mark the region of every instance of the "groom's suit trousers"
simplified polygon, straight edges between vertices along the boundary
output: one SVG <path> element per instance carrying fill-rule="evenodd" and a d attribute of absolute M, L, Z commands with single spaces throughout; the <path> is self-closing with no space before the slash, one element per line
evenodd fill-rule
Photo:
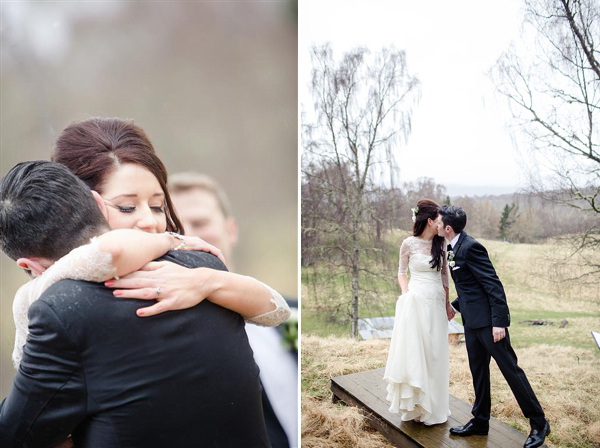
<path fill-rule="evenodd" d="M 539 402 L 536 397 L 524 372 L 517 364 L 517 357 L 510 343 L 509 333 L 507 328 L 505 338 L 495 343 L 493 337 L 492 326 L 474 329 L 468 327 L 464 329 L 470 369 L 472 374 L 476 398 L 472 411 L 474 418 L 481 421 L 489 421 L 491 408 L 490 377 L 490 358 L 493 357 L 512 391 L 525 417 L 531 420 L 535 426 L 543 427 L 545 421 L 544 413 Z"/>

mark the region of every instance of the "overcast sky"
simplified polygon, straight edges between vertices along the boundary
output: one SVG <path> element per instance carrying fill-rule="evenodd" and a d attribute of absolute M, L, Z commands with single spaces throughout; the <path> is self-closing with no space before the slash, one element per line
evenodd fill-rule
<path fill-rule="evenodd" d="M 519 40 L 521 20 L 520 2 L 516 0 L 464 0 L 456 2 L 433 0 L 427 2 L 381 1 L 303 0 L 299 5 L 299 83 L 300 101 L 305 109 L 312 106 L 307 87 L 311 71 L 309 47 L 331 41 L 336 56 L 355 46 L 365 46 L 374 51 L 392 45 L 406 51 L 408 68 L 422 82 L 422 98 L 413 113 L 413 128 L 407 145 L 400 148 L 397 154 L 401 182 L 412 181 L 423 176 L 431 177 L 448 188 L 450 195 L 512 192 L 522 186 L 524 176 L 519 167 L 519 156 L 506 129 L 510 117 L 505 99 L 497 95 L 486 73 L 500 55 L 511 43 Z"/>

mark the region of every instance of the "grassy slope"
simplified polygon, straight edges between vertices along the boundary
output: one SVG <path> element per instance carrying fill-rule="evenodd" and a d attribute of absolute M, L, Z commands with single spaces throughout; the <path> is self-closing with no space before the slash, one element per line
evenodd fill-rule
<path fill-rule="evenodd" d="M 565 280 L 569 270 L 569 265 L 557 270 L 548 259 L 554 251 L 553 245 L 523 245 L 481 240 L 488 250 L 490 257 L 505 288 L 511 314 L 511 335 L 514 347 L 526 347 L 543 342 L 550 345 L 568 345 L 578 348 L 589 348 L 593 343 L 590 330 L 600 331 L 600 288 L 579 286 Z M 323 299 L 315 300 L 314 295 L 315 285 L 307 286 L 306 279 L 313 268 L 304 268 L 302 290 L 302 333 L 321 336 L 336 335 L 341 336 L 350 335 L 350 323 L 347 316 L 332 316 L 328 309 L 338 303 L 345 310 L 343 303 L 348 294 L 343 292 L 341 287 L 342 279 L 336 280 L 338 297 L 330 292 L 324 306 Z M 360 306 L 360 317 L 393 316 L 398 290 L 396 278 L 391 277 L 385 288 L 391 292 L 370 307 Z M 523 320 L 546 320 L 550 324 L 545 326 L 532 326 L 518 322 Z M 454 288 L 451 283 L 450 299 L 457 297 Z M 564 329 L 558 328 L 565 318 L 569 322 Z"/>

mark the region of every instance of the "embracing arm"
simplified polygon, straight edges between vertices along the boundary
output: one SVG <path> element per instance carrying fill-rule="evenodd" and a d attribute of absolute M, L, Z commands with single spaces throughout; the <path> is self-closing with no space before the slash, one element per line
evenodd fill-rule
<path fill-rule="evenodd" d="M 198 250 L 211 253 L 223 261 L 221 250 L 196 237 L 174 236 L 168 233 L 160 233 L 154 234 L 131 229 L 120 229 L 110 231 L 92 239 L 90 243 L 76 248 L 53 264 L 39 279 L 39 284 L 34 293 L 38 296 L 54 283 L 67 278 L 86 281 L 101 282 L 130 273 L 139 269 L 149 262 L 165 254 L 170 250 L 183 244 L 186 249 Z"/>
<path fill-rule="evenodd" d="M 92 239 L 89 243 L 76 248 L 58 260 L 41 275 L 24 285 L 17 291 L 13 304 L 13 314 L 16 328 L 14 349 L 12 355 L 13 363 L 17 369 L 21 360 L 23 349 L 28 332 L 28 310 L 31 304 L 36 301 L 47 288 L 58 281 L 69 278 L 73 279 L 99 282 L 123 275 L 138 269 L 155 258 L 163 255 L 172 248 L 181 243 L 177 238 L 167 233 L 153 234 L 131 229 L 121 229 L 108 232 Z M 185 241 L 192 246 L 202 240 L 198 239 Z"/>
<path fill-rule="evenodd" d="M 218 285 L 206 298 L 212 302 L 236 312 L 244 317 L 248 322 L 264 326 L 275 326 L 281 324 L 290 317 L 291 312 L 289 307 L 281 295 L 276 291 L 265 284 L 251 277 L 224 271 L 214 271 Z"/>
<path fill-rule="evenodd" d="M 85 384 L 76 346 L 70 339 L 53 309 L 44 302 L 38 301 L 30 307 L 30 334 L 25 346 L 24 355 L 8 396 L 0 405 L 0 446 L 6 448 L 27 446 L 31 448 L 51 446 L 64 440 L 86 416 L 87 402 Z"/>
<path fill-rule="evenodd" d="M 186 309 L 196 305 L 205 299 L 236 312 L 251 322 L 261 325 L 275 326 L 286 320 L 290 314 L 289 308 L 281 296 L 273 290 L 254 278 L 233 273 L 204 267 L 196 268 L 188 268 L 171 262 L 161 261 L 149 263 L 142 269 L 116 280 L 112 280 L 106 283 L 107 287 L 119 288 L 112 293 L 116 296 L 124 298 L 132 298 L 152 300 L 156 299 L 156 287 L 162 288 L 156 304 L 138 310 L 137 315 L 144 317 L 152 316 L 166 311 Z"/>
<path fill-rule="evenodd" d="M 508 307 L 504 290 L 486 251 L 485 247 L 477 242 L 471 246 L 466 254 L 466 261 L 471 271 L 486 292 L 489 302 L 491 310 L 492 327 L 504 328 L 510 326 L 510 320 Z"/>
<path fill-rule="evenodd" d="M 106 233 L 97 237 L 99 250 L 110 254 L 112 258 L 112 263 L 117 272 L 117 276 L 125 275 L 139 269 L 149 262 L 164 255 L 170 250 L 176 248 L 181 244 L 187 249 L 200 250 L 212 253 L 224 261 L 220 250 L 196 237 L 175 236 L 168 233 L 160 233 L 154 234 L 132 229 L 118 229 Z M 102 281 L 107 280 L 112 277 L 102 279 Z"/>

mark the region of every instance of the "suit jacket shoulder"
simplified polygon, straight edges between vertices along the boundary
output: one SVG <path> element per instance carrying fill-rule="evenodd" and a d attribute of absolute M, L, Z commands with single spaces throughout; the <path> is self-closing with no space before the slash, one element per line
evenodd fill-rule
<path fill-rule="evenodd" d="M 158 260 L 168 261 L 190 268 L 206 267 L 217 270 L 227 271 L 228 269 L 222 261 L 214 255 L 206 252 L 198 251 L 170 251 Z"/>

